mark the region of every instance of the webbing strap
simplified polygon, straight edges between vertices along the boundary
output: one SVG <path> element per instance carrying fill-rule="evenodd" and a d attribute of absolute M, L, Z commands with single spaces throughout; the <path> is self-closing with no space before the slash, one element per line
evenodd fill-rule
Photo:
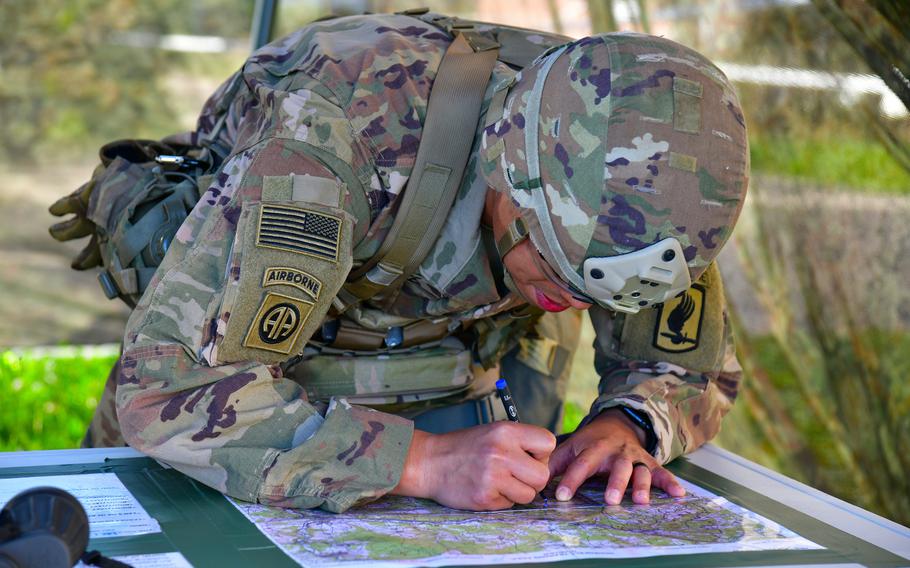
<path fill-rule="evenodd" d="M 369 299 L 383 291 L 391 293 L 403 284 L 406 278 L 415 272 L 438 238 L 459 188 L 469 156 L 479 119 L 483 97 L 497 57 L 497 46 L 492 44 L 484 51 L 474 51 L 462 33 L 451 43 L 443 57 L 432 88 L 421 140 L 414 166 L 393 225 L 376 255 L 351 275 L 345 289 L 361 300 Z"/>
<path fill-rule="evenodd" d="M 508 225 L 507 232 L 503 234 L 501 238 L 496 242 L 496 246 L 500 259 L 504 259 L 507 253 L 511 251 L 514 247 L 523 241 L 529 234 L 525 224 L 522 219 L 516 218 Z"/>

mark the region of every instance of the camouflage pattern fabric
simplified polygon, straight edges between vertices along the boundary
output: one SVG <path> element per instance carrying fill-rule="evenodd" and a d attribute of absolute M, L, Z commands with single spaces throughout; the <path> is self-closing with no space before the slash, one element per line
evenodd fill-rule
<path fill-rule="evenodd" d="M 180 229 L 128 323 L 116 389 L 117 413 L 123 436 L 130 445 L 223 492 L 240 499 L 290 507 L 320 507 L 336 512 L 385 494 L 397 485 L 411 438 L 412 422 L 402 417 L 348 402 L 345 398 L 309 399 L 305 385 L 288 379 L 283 369 L 300 354 L 315 355 L 305 346 L 329 311 L 350 269 L 373 255 L 392 223 L 397 198 L 413 167 L 430 88 L 449 37 L 433 26 L 403 15 L 349 17 L 313 24 L 256 52 L 209 100 L 198 123 L 196 138 L 212 137 L 229 150 L 218 174 Z M 485 193 L 492 179 L 476 156 L 482 128 L 479 124 L 474 157 L 439 240 L 418 271 L 383 311 L 398 322 L 443 318 L 457 323 L 498 321 L 523 302 L 497 279 L 502 264 L 483 240 L 480 222 Z M 707 437 L 688 432 L 718 418 L 730 403 L 708 384 L 722 371 L 719 363 L 691 372 L 692 389 L 704 391 L 702 423 L 687 416 L 691 390 L 664 388 L 677 375 L 642 373 L 644 363 L 619 357 L 600 373 L 608 380 L 595 409 L 645 397 L 663 414 L 652 415 L 662 448 L 693 449 L 679 438 L 701 440 Z M 499 345 L 476 348 L 475 357 L 505 351 L 517 343 L 513 326 L 494 324 Z M 515 75 L 507 66 L 498 63 L 486 95 L 487 101 Z M 599 342 L 619 333 L 616 321 L 597 319 Z M 362 385 L 384 384 L 379 365 Z M 722 295 L 705 298 L 722 309 Z M 721 361 L 717 353 L 705 353 L 702 360 Z M 703 342 L 704 350 L 728 347 Z M 665 365 L 672 365 L 674 355 L 667 352 Z M 669 459 L 674 452 L 662 450 L 661 459 Z"/>

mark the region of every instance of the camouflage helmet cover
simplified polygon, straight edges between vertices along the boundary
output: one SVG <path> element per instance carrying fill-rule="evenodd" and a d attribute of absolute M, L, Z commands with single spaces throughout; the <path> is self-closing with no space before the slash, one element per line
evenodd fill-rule
<path fill-rule="evenodd" d="M 730 236 L 746 195 L 749 168 L 748 147 L 742 111 L 732 86 L 720 70 L 699 53 L 667 39 L 637 33 L 610 33 L 584 38 L 546 52 L 510 82 L 502 113 L 487 120 L 480 153 L 484 175 L 495 190 L 508 192 L 520 211 L 533 243 L 554 269 L 569 283 L 584 291 L 583 267 L 586 259 L 621 255 L 640 250 L 671 236 L 679 241 L 692 281 L 703 273 Z"/>

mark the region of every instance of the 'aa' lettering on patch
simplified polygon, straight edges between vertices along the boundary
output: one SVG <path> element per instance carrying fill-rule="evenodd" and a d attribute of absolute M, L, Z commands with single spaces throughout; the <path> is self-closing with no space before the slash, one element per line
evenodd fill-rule
<path fill-rule="evenodd" d="M 699 284 L 695 284 L 682 294 L 660 305 L 653 340 L 654 347 L 667 352 L 679 353 L 691 351 L 698 348 L 704 310 L 705 288 Z"/>
<path fill-rule="evenodd" d="M 263 204 L 260 213 L 256 246 L 281 250 L 307 255 L 337 263 L 342 220 L 337 217 L 296 207 Z"/>
<path fill-rule="evenodd" d="M 246 347 L 287 354 L 291 353 L 303 327 L 313 307 L 312 303 L 302 301 L 296 298 L 273 293 L 268 293 L 262 303 L 242 344 Z"/>
<path fill-rule="evenodd" d="M 298 289 L 308 294 L 314 300 L 318 300 L 322 284 L 320 280 L 308 273 L 291 267 L 268 267 L 265 271 L 263 278 L 262 285 L 264 287 L 279 285 L 287 285 Z"/>

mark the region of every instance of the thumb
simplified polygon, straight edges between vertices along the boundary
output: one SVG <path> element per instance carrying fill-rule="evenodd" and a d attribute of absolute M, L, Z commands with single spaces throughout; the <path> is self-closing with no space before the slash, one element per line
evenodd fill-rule
<path fill-rule="evenodd" d="M 570 441 L 559 445 L 552 453 L 548 464 L 551 478 L 562 475 L 567 467 L 573 460 L 576 454 L 575 448 Z"/>
<path fill-rule="evenodd" d="M 76 270 L 85 270 L 102 265 L 102 260 L 100 248 L 99 248 L 97 235 L 93 235 L 89 243 L 71 262 L 71 267 Z"/>

